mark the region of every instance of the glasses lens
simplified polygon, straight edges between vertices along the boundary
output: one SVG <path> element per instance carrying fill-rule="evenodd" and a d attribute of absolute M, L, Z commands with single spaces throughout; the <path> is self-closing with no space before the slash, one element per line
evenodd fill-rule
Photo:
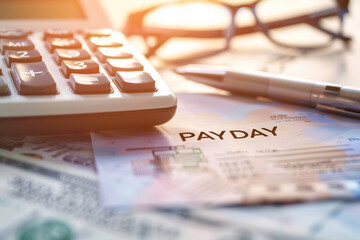
<path fill-rule="evenodd" d="M 161 36 L 169 37 L 169 40 L 160 48 L 156 51 L 156 55 L 161 58 L 168 60 L 183 59 L 193 56 L 200 55 L 204 53 L 215 52 L 224 48 L 227 43 L 224 37 L 227 29 L 231 23 L 232 15 L 229 9 L 219 4 L 208 2 L 187 1 L 182 3 L 176 3 L 162 6 L 150 12 L 144 17 L 143 24 L 145 28 L 151 29 Z M 208 31 L 218 31 L 217 34 L 208 36 Z"/>
<path fill-rule="evenodd" d="M 187 2 L 175 4 L 166 5 L 162 7 L 156 9 L 147 14 L 144 19 L 144 26 L 155 27 L 167 29 L 181 30 L 203 30 L 222 29 L 226 28 L 229 24 L 231 20 L 231 16 L 226 8 L 220 5 L 211 3 L 203 2 L 198 2 Z"/>
<path fill-rule="evenodd" d="M 259 19 L 269 30 L 269 34 L 272 39 L 279 44 L 296 47 L 318 47 L 327 45 L 332 39 L 331 35 L 307 23 L 299 21 L 299 19 L 295 21 L 288 20 L 283 22 L 288 26 L 283 26 L 275 28 L 271 28 L 271 22 L 289 19 L 301 16 L 305 16 L 310 14 L 317 13 L 311 16 L 320 16 L 326 12 L 325 10 L 337 10 L 337 5 L 335 0 L 318 0 L 314 1 L 296 0 L 263 0 L 258 3 L 256 10 Z M 323 28 L 335 34 L 339 33 L 341 26 L 341 19 L 336 13 L 331 16 L 325 17 L 319 21 L 319 25 Z M 305 19 L 309 19 L 309 17 L 305 17 Z"/>

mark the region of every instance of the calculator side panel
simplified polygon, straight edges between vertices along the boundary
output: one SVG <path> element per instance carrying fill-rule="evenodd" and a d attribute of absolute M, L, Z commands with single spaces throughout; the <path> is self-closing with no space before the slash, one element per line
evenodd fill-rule
<path fill-rule="evenodd" d="M 169 121 L 174 115 L 176 111 L 176 106 L 173 107 L 154 109 L 118 112 L 95 113 L 91 114 L 80 114 L 66 115 L 44 116 L 26 117 L 6 118 L 0 119 L 0 134 L 9 136 L 26 135 L 60 134 L 95 131 L 120 129 L 128 127 L 141 127 L 159 125 Z"/>

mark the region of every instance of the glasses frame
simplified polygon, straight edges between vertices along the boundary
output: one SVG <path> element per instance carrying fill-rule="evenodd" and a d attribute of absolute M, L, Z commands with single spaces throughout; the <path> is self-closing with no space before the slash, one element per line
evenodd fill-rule
<path fill-rule="evenodd" d="M 206 57 L 229 49 L 231 39 L 235 36 L 260 32 L 264 34 L 270 41 L 276 45 L 281 47 L 298 49 L 303 51 L 319 49 L 329 46 L 336 39 L 342 40 L 347 47 L 352 38 L 343 34 L 344 17 L 349 11 L 348 7 L 350 0 L 334 0 L 338 7 L 330 8 L 315 12 L 290 18 L 263 23 L 259 18 L 256 9 L 257 4 L 264 0 L 257 0 L 253 3 L 249 4 L 232 5 L 216 0 L 196 0 L 194 2 L 207 2 L 221 5 L 227 8 L 232 16 L 230 25 L 226 29 L 206 30 L 187 30 L 166 28 L 143 26 L 143 18 L 150 12 L 160 7 L 167 5 L 179 4 L 193 2 L 194 0 L 180 0 L 181 1 L 155 5 L 146 9 L 131 13 L 128 17 L 123 32 L 127 36 L 138 35 L 142 36 L 148 48 L 148 52 L 144 55 L 149 58 L 154 55 L 157 50 L 171 38 L 226 38 L 226 44 L 224 48 L 195 57 L 197 58 Z M 308 47 L 290 45 L 279 42 L 271 36 L 270 30 L 283 27 L 299 24 L 307 24 L 330 36 L 330 40 L 327 44 Z M 255 21 L 255 25 L 251 26 L 236 26 L 235 22 L 235 18 L 240 9 L 249 9 L 253 14 Z M 338 15 L 340 22 L 340 27 L 338 32 L 334 32 L 321 26 L 320 20 Z M 155 39 L 154 44 L 150 44 L 150 39 Z"/>

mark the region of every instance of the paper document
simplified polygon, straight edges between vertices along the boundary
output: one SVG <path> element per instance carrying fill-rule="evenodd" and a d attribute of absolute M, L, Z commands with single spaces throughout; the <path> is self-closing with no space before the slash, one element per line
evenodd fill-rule
<path fill-rule="evenodd" d="M 84 239 L 93 240 L 103 239 L 110 240 L 114 239 L 169 240 L 202 239 L 216 240 L 233 239 L 244 239 L 250 237 L 255 240 L 266 239 L 273 240 L 286 239 L 303 240 L 308 239 L 307 235 L 276 228 L 268 229 L 261 227 L 240 226 L 236 225 L 228 226 L 216 217 L 211 219 L 181 214 L 176 211 L 156 211 L 152 210 L 134 211 L 129 210 L 115 211 L 103 209 L 99 203 L 96 179 L 94 173 L 68 165 L 45 162 L 6 151 L 0 149 L 0 240 L 25 239 L 65 239 L 80 240 Z"/>
<path fill-rule="evenodd" d="M 103 203 L 108 207 L 145 206 L 156 206 L 160 207 L 175 206 L 230 204 L 253 204 L 267 202 L 287 202 L 336 198 L 355 199 L 360 193 L 358 182 L 359 170 L 360 132 L 358 120 L 325 114 L 312 109 L 271 102 L 259 102 L 254 99 L 217 95 L 178 94 L 179 108 L 174 119 L 162 126 L 144 129 L 97 133 L 92 133 L 92 139 Z"/>

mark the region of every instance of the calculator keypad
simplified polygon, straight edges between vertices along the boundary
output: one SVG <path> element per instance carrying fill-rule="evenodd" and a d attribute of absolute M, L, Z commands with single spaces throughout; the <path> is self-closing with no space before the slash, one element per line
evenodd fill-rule
<path fill-rule="evenodd" d="M 65 29 L 48 29 L 44 31 L 43 38 L 44 40 L 57 38 L 59 39 L 68 38 L 66 39 L 73 38 L 74 35 L 73 32 L 70 31 Z"/>
<path fill-rule="evenodd" d="M 111 35 L 114 31 L 113 29 L 105 28 L 101 29 L 86 29 L 84 32 L 84 38 L 88 39 L 92 37 L 110 37 Z"/>
<path fill-rule="evenodd" d="M 156 90 L 155 86 L 155 82 L 151 75 L 145 72 L 117 72 L 115 80 L 114 80 L 120 89 L 124 92 L 153 92 Z"/>
<path fill-rule="evenodd" d="M 150 74 L 144 71 L 144 67 L 141 62 L 134 58 L 133 54 L 128 48 L 124 47 L 124 39 L 121 34 L 110 29 L 89 29 L 85 30 L 81 33 L 76 33 L 68 30 L 58 29 L 47 29 L 40 36 L 40 43 L 49 51 L 40 53 L 35 47 L 34 43 L 30 40 L 32 35 L 29 31 L 22 30 L 8 31 L 0 28 L 0 53 L 4 55 L 4 61 L 9 70 L 5 71 L 10 74 L 18 95 L 52 95 L 61 93 L 65 89 L 57 87 L 56 81 L 64 81 L 72 94 L 110 94 L 114 93 L 114 88 L 118 88 L 120 92 L 132 93 L 139 92 L 156 92 L 155 81 Z M 0 75 L 0 96 L 4 96 L 10 93 L 8 84 L 5 77 Z M 54 81 L 55 75 L 48 70 L 47 65 L 50 60 L 58 66 L 58 70 L 62 73 L 63 79 L 58 79 L 58 73 Z M 91 52 L 88 51 L 81 43 L 86 43 Z M 106 70 L 108 74 L 104 74 L 102 68 Z M 109 80 L 109 75 L 114 77 Z M 112 88 L 110 84 L 114 84 Z"/>
<path fill-rule="evenodd" d="M 61 64 L 61 71 L 66 78 L 69 78 L 71 73 L 90 74 L 95 73 L 99 73 L 99 66 L 95 61 L 91 60 L 83 60 L 81 61 L 63 61 Z"/>
<path fill-rule="evenodd" d="M 28 37 L 29 32 L 24 30 L 14 30 L 0 29 L 0 39 L 23 39 Z"/>
<path fill-rule="evenodd" d="M 24 63 L 37 62 L 42 61 L 42 57 L 38 51 L 36 50 L 24 50 L 20 51 L 8 50 L 5 53 L 5 62 L 7 63 L 8 67 L 11 67 L 11 65 L 13 62 Z"/>
<path fill-rule="evenodd" d="M 133 54 L 124 50 L 123 47 L 114 48 L 110 47 L 109 48 L 101 47 L 102 48 L 98 48 L 95 54 L 100 62 L 104 63 L 108 58 L 115 59 L 123 59 L 132 58 L 133 56 Z"/>
<path fill-rule="evenodd" d="M 48 70 L 44 62 L 38 62 L 34 63 L 13 63 L 11 66 L 11 71 L 14 83 L 20 95 L 33 95 L 52 94 L 56 94 L 57 92 L 56 84 L 52 76 Z"/>
<path fill-rule="evenodd" d="M 54 53 L 54 57 L 57 64 L 60 65 L 62 61 L 67 60 L 87 60 L 91 58 L 91 56 L 86 50 L 82 49 L 55 49 Z"/>
<path fill-rule="evenodd" d="M 138 60 L 134 59 L 107 59 L 105 64 L 105 68 L 108 70 L 109 74 L 113 76 L 115 75 L 117 71 L 143 71 L 144 67 L 143 66 Z"/>
<path fill-rule="evenodd" d="M 74 92 L 80 94 L 84 94 L 105 93 L 110 93 L 111 91 L 110 83 L 106 76 L 104 74 L 100 73 L 98 74 L 71 74 L 69 84 Z"/>
<path fill-rule="evenodd" d="M 32 50 L 36 47 L 35 46 L 29 39 L 0 39 L 0 43 L 1 53 L 4 54 L 6 50 L 14 50 L 19 51 L 28 50 Z"/>
<path fill-rule="evenodd" d="M 50 53 L 53 53 L 55 49 L 77 49 L 81 48 L 81 44 L 77 39 L 67 38 L 61 39 L 63 38 L 57 38 L 49 40 L 46 43 L 46 47 Z"/>
<path fill-rule="evenodd" d="M 113 38 L 109 37 L 91 37 L 87 42 L 89 47 L 92 51 L 96 51 L 97 48 L 102 47 L 119 47 L 123 46 L 123 42 L 118 39 Z"/>

